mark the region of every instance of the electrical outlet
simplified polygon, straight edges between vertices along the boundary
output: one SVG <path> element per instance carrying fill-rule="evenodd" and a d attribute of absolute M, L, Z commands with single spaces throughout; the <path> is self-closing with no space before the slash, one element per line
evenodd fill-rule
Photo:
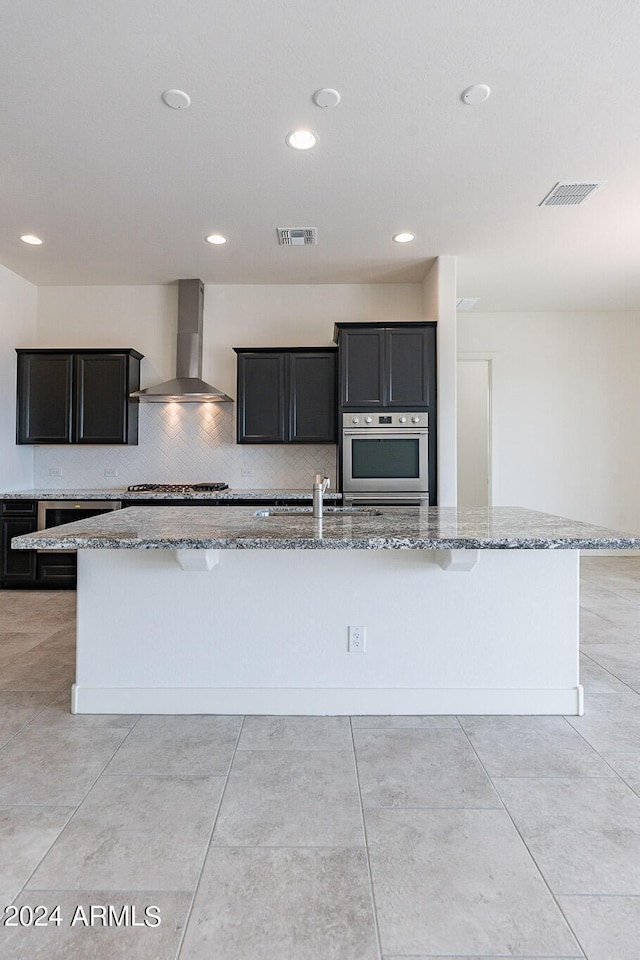
<path fill-rule="evenodd" d="M 241 477 L 251 477 L 253 476 L 252 471 L 251 469 L 247 468 L 241 468 Z"/>
<path fill-rule="evenodd" d="M 366 627 L 350 625 L 348 628 L 348 652 L 353 653 L 361 653 L 365 652 L 366 646 Z"/>
<path fill-rule="evenodd" d="M 108 467 L 104 469 L 104 477 L 116 477 L 118 474 L 118 469 L 115 467 Z"/>
<path fill-rule="evenodd" d="M 51 467 L 49 470 L 49 475 L 53 477 L 62 477 L 63 475 L 63 471 L 61 467 Z"/>

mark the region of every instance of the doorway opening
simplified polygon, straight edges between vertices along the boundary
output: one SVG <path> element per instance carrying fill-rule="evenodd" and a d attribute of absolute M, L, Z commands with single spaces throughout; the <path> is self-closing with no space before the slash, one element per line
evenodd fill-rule
<path fill-rule="evenodd" d="M 485 355 L 464 356 L 458 355 L 457 368 L 457 504 L 462 507 L 488 507 L 492 505 L 492 479 L 491 404 L 492 382 L 492 358 Z"/>

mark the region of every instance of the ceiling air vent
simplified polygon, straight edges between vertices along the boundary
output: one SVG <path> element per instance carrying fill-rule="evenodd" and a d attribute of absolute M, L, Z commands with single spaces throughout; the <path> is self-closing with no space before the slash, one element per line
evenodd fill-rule
<path fill-rule="evenodd" d="M 606 182 L 604 181 L 592 181 L 588 182 L 559 182 L 554 187 L 539 205 L 551 205 L 555 206 L 562 205 L 577 205 L 582 203 L 594 192 Z"/>
<path fill-rule="evenodd" d="M 277 228 L 277 232 L 280 245 L 316 245 L 317 241 L 317 228 Z"/>
<path fill-rule="evenodd" d="M 479 300 L 479 298 L 475 297 L 462 297 L 457 299 L 456 305 L 458 311 L 463 311 L 472 309 Z"/>

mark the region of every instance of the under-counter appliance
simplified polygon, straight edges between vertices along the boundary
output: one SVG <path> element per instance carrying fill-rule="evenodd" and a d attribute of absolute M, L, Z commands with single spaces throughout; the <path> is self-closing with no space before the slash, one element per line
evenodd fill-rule
<path fill-rule="evenodd" d="M 417 505 L 429 503 L 428 412 L 399 412 L 387 410 L 383 412 L 352 412 L 343 414 L 342 433 L 342 482 L 343 500 L 345 504 L 364 503 L 390 505 Z"/>
<path fill-rule="evenodd" d="M 121 502 L 113 500 L 89 500 L 83 501 L 63 500 L 59 501 L 51 500 L 38 501 L 37 510 L 37 529 L 42 530 L 79 520 L 87 519 L 111 511 L 121 509 Z M 38 550 L 38 553 L 75 553 L 75 550 L 64 551 L 60 550 L 51 551 L 47 550 Z"/>

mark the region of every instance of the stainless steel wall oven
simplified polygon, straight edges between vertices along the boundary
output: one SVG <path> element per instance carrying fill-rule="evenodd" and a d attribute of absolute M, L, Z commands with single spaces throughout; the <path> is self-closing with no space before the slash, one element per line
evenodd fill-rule
<path fill-rule="evenodd" d="M 342 436 L 342 490 L 345 503 L 352 503 L 357 500 L 389 504 L 429 503 L 429 443 L 428 412 L 390 412 L 370 413 L 343 413 Z"/>

